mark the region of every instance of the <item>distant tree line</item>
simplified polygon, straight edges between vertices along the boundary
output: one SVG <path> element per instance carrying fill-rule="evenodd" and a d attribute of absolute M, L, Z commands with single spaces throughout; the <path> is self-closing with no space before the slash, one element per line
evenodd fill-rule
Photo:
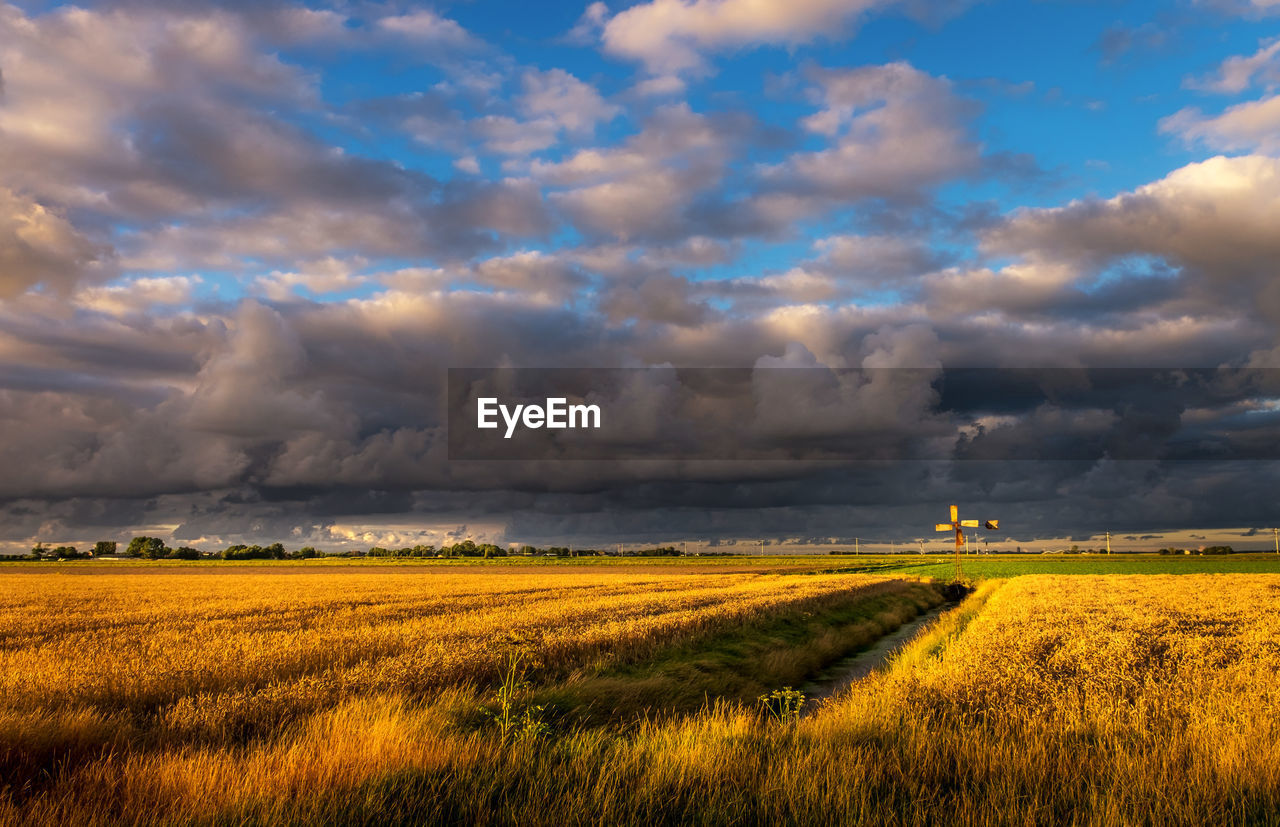
<path fill-rule="evenodd" d="M 1222 555 L 1235 553 L 1233 547 L 1228 545 L 1221 545 L 1217 546 L 1207 546 L 1199 549 L 1191 550 L 1171 547 L 1167 548 L 1161 548 L 1158 553 L 1162 555 L 1183 555 L 1191 553 L 1205 555 Z"/>
<path fill-rule="evenodd" d="M 30 559 L 55 559 L 59 560 L 70 559 L 87 559 L 93 556 L 89 551 L 80 552 L 75 546 L 66 546 L 48 547 L 41 543 L 37 543 L 30 553 Z"/>
<path fill-rule="evenodd" d="M 150 560 L 172 559 L 177 560 L 219 559 L 232 561 L 255 560 L 303 560 L 330 557 L 417 558 L 501 558 L 512 556 L 563 558 L 584 556 L 669 557 L 682 556 L 683 552 L 675 546 L 659 546 L 618 551 L 557 546 L 541 547 L 526 544 L 512 551 L 497 545 L 469 540 L 438 547 L 422 544 L 395 549 L 375 546 L 368 549 L 327 553 L 308 546 L 289 552 L 279 541 L 266 546 L 237 544 L 216 552 L 205 553 L 190 546 L 169 547 L 160 537 L 136 536 L 119 552 L 116 541 L 99 541 L 89 550 L 82 551 L 71 545 L 51 546 L 38 542 L 28 555 L 0 555 L 0 560 L 72 560 L 122 556 Z M 1236 553 L 1231 545 L 1214 545 L 1191 550 L 1172 547 L 1158 549 L 1160 555 L 1227 555 Z M 1064 551 L 1068 554 L 1104 554 L 1106 549 L 1083 549 L 1074 545 Z M 734 552 L 703 552 L 700 556 L 733 556 Z M 834 555 L 852 553 L 844 550 L 834 550 L 827 553 Z"/>
<path fill-rule="evenodd" d="M 428 545 L 418 545 L 397 549 L 390 549 L 376 546 L 369 549 L 367 555 L 372 557 L 421 558 L 436 558 L 471 557 L 492 558 L 509 556 L 506 549 L 493 544 L 477 544 L 470 539 L 451 545 L 443 545 L 438 549 Z"/>
<path fill-rule="evenodd" d="M 282 544 L 277 542 L 266 546 L 237 544 L 229 547 L 220 552 L 217 556 L 224 560 L 281 560 L 314 559 L 325 555 L 311 546 L 307 546 L 292 552 L 287 552 Z"/>
<path fill-rule="evenodd" d="M 588 548 L 522 546 L 515 552 L 497 545 L 466 540 L 437 548 L 430 545 L 419 545 L 394 549 L 376 546 L 363 550 L 327 553 L 308 546 L 290 552 L 279 542 L 264 546 L 239 544 L 229 546 L 221 551 L 206 553 L 190 546 L 170 547 L 159 537 L 136 536 L 120 552 L 116 541 L 98 541 L 90 551 L 81 551 L 73 546 L 50 547 L 38 542 L 27 556 L 13 555 L 0 557 L 11 560 L 64 560 L 123 557 L 152 560 L 174 559 L 180 560 L 218 559 L 231 561 L 250 560 L 300 560 L 330 557 L 421 558 L 503 558 L 512 556 L 547 557 L 609 556 L 642 557 L 667 557 L 682 556 L 682 551 L 674 546 L 627 549 L 620 552 Z M 701 556 L 730 556 L 729 551 Z"/>
<path fill-rule="evenodd" d="M 217 554 L 206 554 L 198 549 L 188 546 L 170 547 L 160 537 L 137 536 L 130 541 L 122 553 L 115 541 L 97 541 L 91 551 L 80 551 L 74 546 L 50 547 L 38 542 L 27 557 L 18 556 L 12 559 L 56 560 L 113 557 L 124 557 L 153 560 L 167 559 L 186 560 L 197 560 L 213 557 L 230 560 L 251 559 L 302 559 L 324 556 L 313 548 L 306 548 L 287 554 L 282 544 L 276 543 L 265 547 L 259 546 L 233 545 Z"/>
<path fill-rule="evenodd" d="M 664 546 L 644 549 L 624 550 L 620 556 L 653 557 L 673 557 L 682 555 L 681 550 L 672 546 Z"/>

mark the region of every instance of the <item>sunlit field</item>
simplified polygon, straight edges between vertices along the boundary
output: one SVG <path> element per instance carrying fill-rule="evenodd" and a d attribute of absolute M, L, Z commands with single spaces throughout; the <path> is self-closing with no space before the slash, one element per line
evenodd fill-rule
<path fill-rule="evenodd" d="M 669 706 L 695 705 L 734 686 L 734 676 L 706 668 L 704 683 L 665 673 L 621 676 L 616 671 L 730 631 L 741 637 L 780 635 L 798 642 L 785 653 L 762 646 L 740 693 L 766 688 L 771 681 L 799 680 L 822 663 L 841 656 L 942 600 L 937 590 L 923 584 L 858 575 L 791 576 L 766 572 L 685 571 L 676 576 L 639 569 L 522 571 L 480 568 L 400 569 L 316 568 L 306 571 L 226 569 L 216 573 L 154 568 L 66 577 L 67 570 L 0 574 L 0 765 L 10 817 L 26 822 L 50 806 L 99 772 L 145 796 L 159 777 L 151 768 L 135 776 L 127 767 L 204 750 L 202 760 L 235 761 L 248 749 L 277 748 L 316 728 L 332 727 L 333 716 L 437 715 L 484 737 L 489 691 L 512 673 L 551 695 L 536 719 L 521 717 L 540 731 L 582 707 L 572 720 L 622 716 L 591 702 L 610 697 L 620 713 L 660 713 Z M 92 801 L 56 804 L 57 820 L 178 817 L 91 795 Z M 382 768 L 356 755 L 319 745 L 304 761 L 331 760 L 367 776 Z M 390 724 L 383 734 L 398 740 L 406 734 Z M 188 808 L 210 806 L 204 803 L 178 797 Z"/>
<path fill-rule="evenodd" d="M 930 583 L 861 574 L 639 567 L 338 569 L 285 573 L 273 568 L 200 573 L 178 568 L 82 576 L 0 572 L 2 822 L 43 824 L 170 823 L 416 823 L 545 824 L 940 823 L 1029 824 L 1280 823 L 1280 574 L 1035 575 L 988 581 L 925 629 L 889 666 L 828 701 L 796 707 L 795 693 L 771 693 L 804 680 L 944 599 Z"/>

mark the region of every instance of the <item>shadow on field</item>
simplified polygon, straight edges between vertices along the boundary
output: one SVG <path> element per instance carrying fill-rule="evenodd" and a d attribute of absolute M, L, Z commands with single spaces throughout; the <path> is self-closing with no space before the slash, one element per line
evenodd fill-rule
<path fill-rule="evenodd" d="M 665 649 L 657 657 L 639 663 L 581 668 L 560 680 L 537 682 L 526 695 L 525 706 L 539 708 L 548 724 L 557 731 L 586 727 L 630 728 L 640 722 L 689 714 L 705 709 L 717 701 L 753 703 L 759 695 L 783 687 L 800 686 L 920 616 L 948 603 L 948 585 L 915 581 L 889 581 L 878 585 L 816 598 L 763 620 L 739 625 Z M 463 725 L 480 726 L 485 716 L 476 715 Z"/>

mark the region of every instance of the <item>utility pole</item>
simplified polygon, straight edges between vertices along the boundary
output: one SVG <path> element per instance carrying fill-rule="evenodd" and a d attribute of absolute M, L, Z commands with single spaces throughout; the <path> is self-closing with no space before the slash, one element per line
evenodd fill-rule
<path fill-rule="evenodd" d="M 919 554 L 923 556 L 925 552 L 924 549 L 924 541 L 922 538 L 918 538 L 916 541 L 919 547 Z"/>
<path fill-rule="evenodd" d="M 859 542 L 859 538 L 855 537 L 855 555 L 860 553 Z"/>
<path fill-rule="evenodd" d="M 1272 528 L 1274 540 L 1275 538 L 1275 543 L 1276 553 L 1280 556 L 1280 528 Z"/>
<path fill-rule="evenodd" d="M 759 541 L 760 551 L 760 556 L 764 556 L 765 552 L 764 551 L 764 540 L 762 537 Z"/>
<path fill-rule="evenodd" d="M 1106 535 L 1106 542 L 1107 554 L 1109 555 L 1112 553 L 1111 548 L 1111 532 L 1107 530 Z"/>

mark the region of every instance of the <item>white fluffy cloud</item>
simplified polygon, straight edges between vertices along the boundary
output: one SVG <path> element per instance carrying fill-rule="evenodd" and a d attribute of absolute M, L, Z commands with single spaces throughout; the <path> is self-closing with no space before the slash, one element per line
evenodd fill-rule
<path fill-rule="evenodd" d="M 1176 327 L 1180 337 L 1204 336 L 1208 348 L 1218 326 L 1229 323 L 1271 339 L 1280 316 L 1280 235 L 1274 231 L 1280 220 L 1280 159 L 1258 155 L 1218 157 L 1179 168 L 1162 179 L 1108 199 L 1085 199 L 1057 208 L 1020 210 L 984 234 L 983 247 L 989 254 L 1020 257 L 1021 261 L 998 272 L 982 270 L 941 274 L 933 284 L 932 297 L 942 306 L 977 314 L 983 305 L 1026 319 L 1078 316 L 1111 329 L 1145 330 L 1153 342 Z"/>
<path fill-rule="evenodd" d="M 574 133 L 588 133 L 600 122 L 608 122 L 621 112 L 617 106 L 607 103 L 595 88 L 560 68 L 547 71 L 528 70 L 522 76 L 522 95 L 518 104 L 523 112 L 530 117 L 551 117 L 561 128 Z"/>
<path fill-rule="evenodd" d="M 1191 88 L 1227 94 L 1241 93 L 1256 82 L 1269 88 L 1280 82 L 1280 38 L 1263 44 L 1255 54 L 1247 56 L 1234 56 L 1224 60 L 1213 74 L 1203 78 L 1189 79 L 1186 84 Z"/>
<path fill-rule="evenodd" d="M 428 9 L 419 9 L 405 14 L 382 17 L 377 22 L 377 26 L 387 32 L 412 39 L 424 45 L 467 46 L 475 44 L 474 38 L 461 26 L 455 21 L 441 16 Z"/>
<path fill-rule="evenodd" d="M 582 150 L 559 162 L 535 162 L 530 171 L 537 180 L 567 189 L 552 194 L 551 199 L 582 228 L 627 239 L 668 233 L 684 224 L 683 212 L 698 194 L 718 183 L 734 146 L 733 124 L 720 123 L 692 111 L 686 104 L 658 108 L 640 132 L 618 147 Z"/>
<path fill-rule="evenodd" d="M 172 308 L 189 303 L 202 280 L 199 276 L 167 276 L 150 278 L 146 277 L 133 279 L 126 283 L 87 287 L 77 291 L 73 299 L 76 305 L 92 310 L 115 315 L 151 311 L 159 306 Z"/>
<path fill-rule="evenodd" d="M 1201 143 L 1213 149 L 1223 151 L 1255 150 L 1267 153 L 1280 152 L 1280 95 L 1273 95 L 1262 99 L 1231 106 L 1219 115 L 1209 116 L 1194 108 L 1184 109 L 1162 120 L 1159 125 L 1162 132 L 1177 135 L 1190 143 Z"/>
<path fill-rule="evenodd" d="M 840 33 L 863 12 L 887 4 L 886 0 L 652 0 L 631 7 L 606 20 L 596 5 L 593 21 L 603 27 L 602 37 L 606 52 L 642 62 L 654 75 L 666 75 L 703 67 L 703 52 L 724 50 L 756 44 L 792 44 Z"/>
<path fill-rule="evenodd" d="M 1216 157 L 1179 168 L 1162 179 L 1106 200 L 1082 200 L 1060 208 L 1021 210 L 985 236 L 985 245 L 991 252 L 1029 254 L 1066 260 L 1103 261 L 1134 254 L 1162 256 L 1200 269 L 1208 276 L 1227 282 L 1249 272 L 1274 273 L 1280 258 L 1280 235 L 1274 231 L 1280 220 L 1280 159 L 1258 155 Z"/>
<path fill-rule="evenodd" d="M 821 110 L 802 121 L 807 130 L 830 138 L 830 147 L 819 151 L 798 153 L 767 171 L 766 181 L 784 191 L 843 199 L 909 197 L 953 177 L 978 170 L 982 150 L 968 133 L 966 103 L 954 95 L 950 81 L 927 74 L 902 61 L 848 70 L 816 70 L 812 73 Z"/>

